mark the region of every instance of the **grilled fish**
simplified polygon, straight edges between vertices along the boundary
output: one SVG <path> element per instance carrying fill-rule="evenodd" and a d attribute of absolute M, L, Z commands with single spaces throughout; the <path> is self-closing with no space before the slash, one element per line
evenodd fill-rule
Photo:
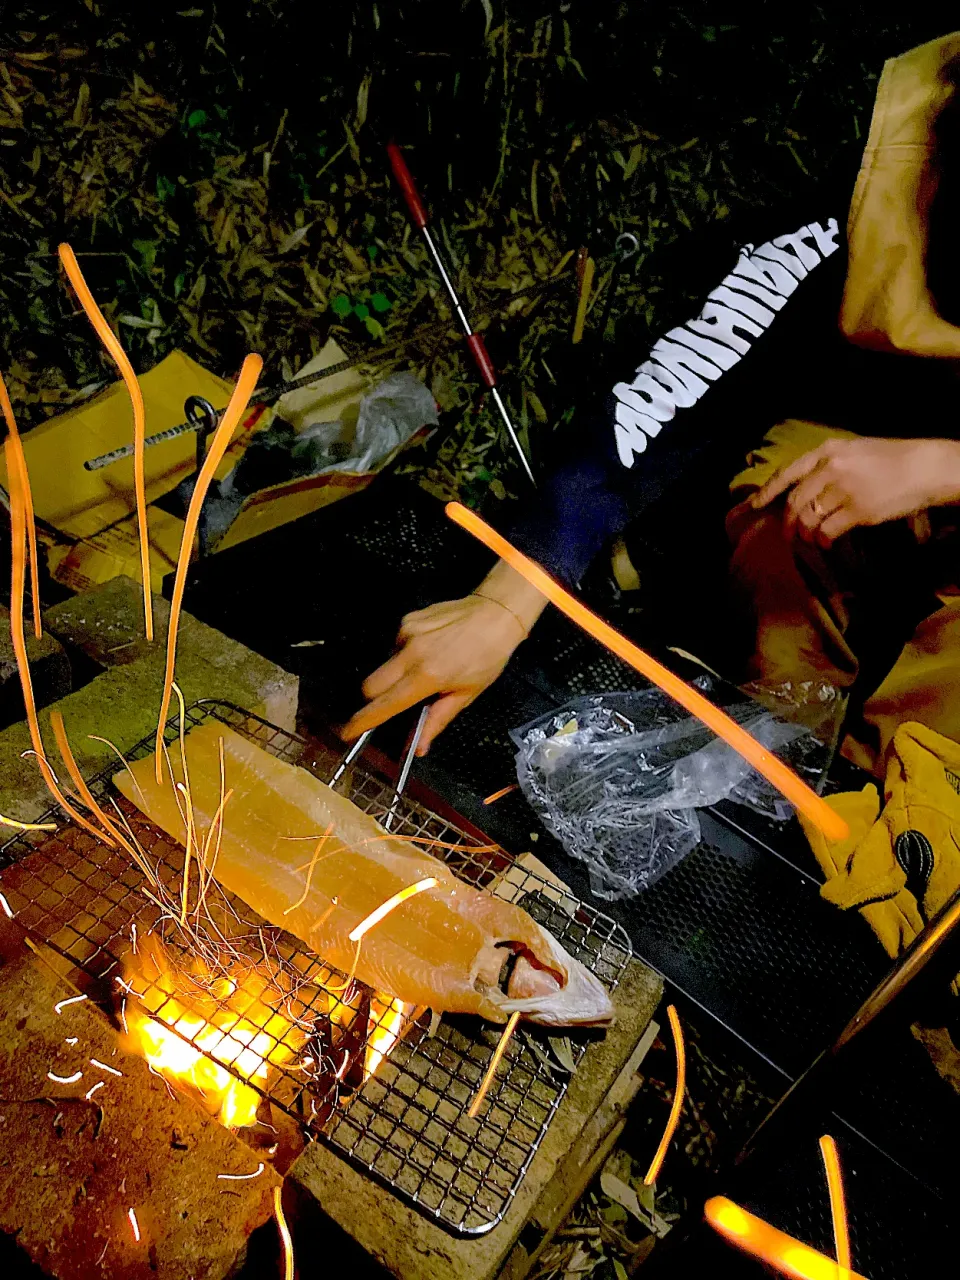
<path fill-rule="evenodd" d="M 215 880 L 272 923 L 289 931 L 327 962 L 383 993 L 442 1012 L 473 1013 L 502 1024 L 515 1011 L 541 1025 L 605 1025 L 613 1020 L 613 1008 L 603 984 L 521 908 L 458 880 L 446 864 L 409 842 L 385 832 L 372 817 L 304 770 L 279 760 L 223 724 L 208 722 L 186 735 L 187 779 L 178 744 L 170 749 L 169 761 L 175 780 L 189 786 L 196 831 L 209 831 L 221 798 L 219 743 L 223 743 L 226 790 L 232 792 L 224 808 L 222 837 L 214 869 Z M 153 822 L 182 844 L 186 842 L 186 826 L 167 767 L 162 785 L 156 784 L 153 755 L 114 777 L 115 786 Z M 436 884 L 398 904 L 356 942 L 349 937 L 377 908 L 403 890 L 431 877 Z"/>

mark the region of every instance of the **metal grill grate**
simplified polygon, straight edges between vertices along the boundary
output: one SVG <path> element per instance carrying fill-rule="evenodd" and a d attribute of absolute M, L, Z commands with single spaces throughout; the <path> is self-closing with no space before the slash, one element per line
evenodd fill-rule
<path fill-rule="evenodd" d="M 402 1037 L 366 1080 L 363 1066 L 379 1043 L 378 1030 L 399 1017 L 399 1009 L 357 982 L 343 992 L 344 977 L 279 928 L 268 925 L 238 899 L 217 890 L 216 921 L 242 959 L 220 973 L 220 979 L 251 968 L 270 979 L 258 1010 L 241 1013 L 216 984 L 198 981 L 196 1000 L 170 996 L 162 982 L 140 978 L 134 988 L 146 1009 L 235 1076 L 242 1054 L 254 1053 L 263 1070 L 249 1084 L 297 1121 L 308 1135 L 322 1139 L 459 1235 L 484 1233 L 501 1220 L 566 1090 L 566 1076 L 537 1032 L 525 1030 L 513 1039 L 479 1117 L 470 1120 L 465 1112 L 489 1062 L 500 1031 L 468 1017 L 444 1017 L 432 1035 L 429 1011 L 404 1009 Z M 189 972 L 189 958 L 168 933 L 160 907 L 144 895 L 149 883 L 129 857 L 98 842 L 55 811 L 45 820 L 57 822 L 55 834 L 18 836 L 0 849 L 1 887 L 18 921 L 58 949 L 92 980 L 94 999 L 124 998 L 122 961 L 135 936 L 142 941 L 153 929 Z M 631 955 L 630 943 L 619 925 L 500 852 L 483 848 L 446 821 L 404 798 L 394 832 L 456 845 L 438 851 L 458 876 L 522 906 L 613 990 Z M 180 884 L 184 851 L 114 792 L 111 767 L 90 783 L 99 802 L 115 801 L 170 892 Z M 186 711 L 187 729 L 215 717 L 278 757 L 319 772 L 303 758 L 303 741 L 229 704 L 205 702 Z M 380 818 L 393 796 L 389 787 L 360 769 L 352 770 L 349 795 L 359 807 Z M 185 1003 L 207 1020 L 202 1041 L 182 1017 Z M 143 741 L 128 758 L 141 759 L 153 751 L 152 739 Z M 579 1063 L 587 1042 L 574 1036 L 573 1059 Z M 172 742 L 178 730 L 171 723 L 166 736 Z"/>

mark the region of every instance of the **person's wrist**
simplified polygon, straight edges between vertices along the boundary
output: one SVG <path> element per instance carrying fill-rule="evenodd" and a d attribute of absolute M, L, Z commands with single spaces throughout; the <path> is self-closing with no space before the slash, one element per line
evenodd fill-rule
<path fill-rule="evenodd" d="M 479 586 L 474 593 L 503 606 L 515 615 L 526 632 L 530 631 L 548 603 L 547 598 L 514 569 L 500 560 Z"/>
<path fill-rule="evenodd" d="M 960 505 L 960 441 L 943 440 L 938 462 L 937 483 L 938 498 L 930 505 L 941 506 L 953 506 Z"/>

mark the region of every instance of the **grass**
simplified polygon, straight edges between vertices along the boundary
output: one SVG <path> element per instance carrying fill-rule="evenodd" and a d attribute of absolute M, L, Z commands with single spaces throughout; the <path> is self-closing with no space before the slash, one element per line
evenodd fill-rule
<path fill-rule="evenodd" d="M 599 264 L 581 367 L 591 369 L 598 345 L 628 324 L 655 325 L 690 286 L 654 253 L 753 206 L 801 189 L 840 154 L 854 154 L 866 131 L 876 76 L 884 57 L 936 32 L 902 16 L 891 22 L 848 1 L 796 11 L 777 4 L 728 7 L 647 3 L 413 0 L 318 7 L 303 0 L 247 0 L 243 3 L 119 6 L 87 0 L 7 5 L 0 57 L 0 296 L 5 318 L 0 355 L 14 400 L 29 426 L 96 390 L 115 375 L 58 277 L 56 243 L 69 238 L 105 310 L 142 371 L 175 346 L 230 376 L 250 349 L 263 353 L 269 375 L 293 373 L 332 335 L 355 357 L 421 333 L 389 367 L 410 367 L 428 382 L 446 412 L 444 432 L 402 464 L 436 492 L 476 501 L 488 491 L 499 498 L 521 486 L 519 469 L 503 445 L 453 326 L 438 335 L 437 320 L 451 319 L 437 279 L 388 179 L 383 144 L 392 135 L 404 144 L 463 292 L 489 339 L 515 419 L 537 455 L 550 450 L 550 433 L 575 407 L 577 367 L 569 342 L 576 300 L 570 255 L 585 243 Z M 643 246 L 622 280 L 604 334 L 599 333 L 616 235 L 626 229 Z M 528 293 L 566 263 L 554 289 Z"/>

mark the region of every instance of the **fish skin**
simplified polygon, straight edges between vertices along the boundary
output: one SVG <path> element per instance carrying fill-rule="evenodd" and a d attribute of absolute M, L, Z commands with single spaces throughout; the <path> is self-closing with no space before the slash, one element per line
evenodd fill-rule
<path fill-rule="evenodd" d="M 215 879 L 269 921 L 289 931 L 329 963 L 346 973 L 353 967 L 356 948 L 347 935 L 378 906 L 405 887 L 432 876 L 438 885 L 404 901 L 363 937 L 355 974 L 363 983 L 407 1002 L 445 1012 L 472 1013 L 503 1024 L 515 1010 L 531 1021 L 552 1026 L 610 1024 L 614 1010 L 603 984 L 522 909 L 458 879 L 445 863 L 399 837 L 386 834 L 373 818 L 303 769 L 279 760 L 226 726 L 210 720 L 186 736 L 189 783 L 201 842 L 220 801 L 219 740 L 223 740 L 227 789 L 233 792 L 226 806 Z M 114 785 L 153 822 L 183 845 L 186 833 L 167 769 L 158 787 L 152 755 L 113 777 Z M 507 994 L 498 986 L 505 944 L 520 952 L 518 981 Z M 318 840 L 334 824 L 317 860 L 304 904 L 285 914 L 303 895 L 308 865 Z M 169 749 L 175 778 L 183 780 L 179 743 Z"/>

